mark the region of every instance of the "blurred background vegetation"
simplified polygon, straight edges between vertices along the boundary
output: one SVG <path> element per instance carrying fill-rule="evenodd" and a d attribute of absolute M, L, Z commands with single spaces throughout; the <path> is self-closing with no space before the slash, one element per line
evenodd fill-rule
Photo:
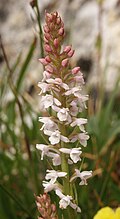
<path fill-rule="evenodd" d="M 119 61 L 120 53 L 120 12 L 120 1 L 95 0 L 37 1 L 28 2 L 9 0 L 5 5 L 3 0 L 0 3 L 0 23 L 1 27 L 0 44 L 0 142 L 0 219 L 33 219 L 37 218 L 37 212 L 35 202 L 34 194 L 38 194 L 43 193 L 42 182 L 43 177 L 48 164 L 40 161 L 40 154 L 35 148 L 36 143 L 45 143 L 39 129 L 38 116 L 41 116 L 39 93 L 37 86 L 38 81 L 42 79 L 42 66 L 38 63 L 37 59 L 43 56 L 43 50 L 42 31 L 41 26 L 44 22 L 44 13 L 45 9 L 50 12 L 56 10 L 60 13 L 65 23 L 66 35 L 65 40 L 65 44 L 72 44 L 76 52 L 71 64 L 73 66 L 77 65 L 80 66 L 85 78 L 86 83 L 85 92 L 89 94 L 88 110 L 83 114 L 88 118 L 88 124 L 87 128 L 88 132 L 91 137 L 88 143 L 88 147 L 84 149 L 84 160 L 83 169 L 93 170 L 93 178 L 89 181 L 89 185 L 78 189 L 79 204 L 82 209 L 82 215 L 78 218 L 85 219 L 92 219 L 98 209 L 109 204 L 113 208 L 120 206 L 120 65 Z"/>

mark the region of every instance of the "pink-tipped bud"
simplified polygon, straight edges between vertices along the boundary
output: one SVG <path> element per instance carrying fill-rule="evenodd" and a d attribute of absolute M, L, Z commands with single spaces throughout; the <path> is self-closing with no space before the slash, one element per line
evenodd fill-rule
<path fill-rule="evenodd" d="M 53 14 L 57 19 L 58 14 L 57 10 L 56 12 L 53 13 Z"/>
<path fill-rule="evenodd" d="M 43 65 L 47 65 L 48 63 L 45 58 L 41 58 L 37 60 L 40 61 Z"/>
<path fill-rule="evenodd" d="M 53 19 L 53 15 L 48 13 L 46 13 L 46 19 L 51 22 Z"/>
<path fill-rule="evenodd" d="M 46 56 L 45 59 L 49 64 L 51 61 L 50 57 L 48 56 Z"/>
<path fill-rule="evenodd" d="M 54 45 L 57 49 L 59 45 L 59 41 L 57 37 L 55 40 L 54 38 Z"/>
<path fill-rule="evenodd" d="M 36 202 L 37 207 L 40 208 L 43 206 L 38 202 Z"/>
<path fill-rule="evenodd" d="M 45 67 L 45 70 L 50 73 L 53 73 L 53 68 L 49 65 Z"/>
<path fill-rule="evenodd" d="M 56 211 L 56 207 L 55 204 L 53 204 L 52 203 L 51 208 L 54 213 Z"/>
<path fill-rule="evenodd" d="M 50 30 L 49 29 L 47 25 L 44 26 L 44 31 L 45 33 L 49 33 Z"/>
<path fill-rule="evenodd" d="M 45 206 L 47 209 L 50 207 L 50 203 L 48 202 L 47 203 L 46 201 Z"/>
<path fill-rule="evenodd" d="M 80 67 L 76 67 L 72 69 L 72 74 L 76 74 L 80 71 Z"/>
<path fill-rule="evenodd" d="M 39 210 L 42 216 L 45 214 L 45 209 L 44 208 L 40 208 Z"/>
<path fill-rule="evenodd" d="M 61 22 L 61 18 L 59 16 L 56 21 L 57 24 L 59 25 Z"/>
<path fill-rule="evenodd" d="M 44 43 L 48 43 L 48 41 L 44 36 Z"/>
<path fill-rule="evenodd" d="M 62 20 L 61 19 L 61 23 L 60 26 L 64 28 L 64 24 Z"/>
<path fill-rule="evenodd" d="M 43 197 L 44 201 L 46 201 L 48 197 L 46 193 L 44 193 L 42 197 Z"/>
<path fill-rule="evenodd" d="M 48 79 L 52 76 L 51 75 L 49 72 L 45 71 L 43 73 L 43 81 Z"/>
<path fill-rule="evenodd" d="M 32 0 L 30 3 L 31 7 L 34 8 L 36 6 L 35 1 L 36 0 Z"/>
<path fill-rule="evenodd" d="M 58 33 L 61 37 L 64 33 L 64 28 L 63 27 L 59 29 Z"/>
<path fill-rule="evenodd" d="M 64 48 L 64 52 L 69 53 L 71 50 L 71 46 L 67 46 Z"/>
<path fill-rule="evenodd" d="M 45 44 L 45 51 L 47 52 L 51 52 L 52 51 L 51 47 L 47 44 Z"/>
<path fill-rule="evenodd" d="M 74 53 L 74 50 L 72 50 L 68 53 L 68 57 L 72 57 Z"/>
<path fill-rule="evenodd" d="M 45 33 L 44 35 L 47 40 L 50 40 L 51 37 L 49 33 Z"/>
<path fill-rule="evenodd" d="M 68 65 L 69 60 L 67 58 L 62 61 L 62 66 L 65 67 Z"/>

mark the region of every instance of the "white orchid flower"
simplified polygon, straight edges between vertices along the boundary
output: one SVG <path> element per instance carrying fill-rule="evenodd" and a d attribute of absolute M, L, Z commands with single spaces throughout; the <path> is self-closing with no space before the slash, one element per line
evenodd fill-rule
<path fill-rule="evenodd" d="M 62 106 L 61 105 L 60 101 L 52 96 L 52 95 L 47 94 L 44 96 L 42 96 L 41 101 L 42 102 L 45 109 L 46 109 L 53 105 L 54 104 L 58 106 Z"/>
<path fill-rule="evenodd" d="M 61 163 L 61 158 L 59 154 L 51 152 L 50 151 L 47 155 L 47 156 L 52 158 L 53 165 L 55 166 L 59 166 Z"/>
<path fill-rule="evenodd" d="M 44 155 L 47 155 L 50 149 L 51 148 L 47 145 L 41 144 L 36 144 L 36 148 L 42 152 L 41 155 L 41 160 L 43 160 Z"/>
<path fill-rule="evenodd" d="M 58 196 L 60 198 L 59 205 L 61 209 L 65 209 L 69 206 L 70 206 L 75 210 L 77 210 L 77 212 L 81 212 L 81 209 L 75 204 L 70 201 L 73 199 L 72 196 L 67 195 L 66 197 L 63 193 L 62 195 L 62 192 L 60 190 L 56 189 L 55 192 Z"/>
<path fill-rule="evenodd" d="M 71 138 L 71 142 L 75 142 L 75 141 L 79 140 L 82 146 L 83 145 L 85 148 L 87 145 L 87 140 L 89 139 L 89 135 L 86 134 L 88 133 L 82 133 L 75 135 Z"/>
<path fill-rule="evenodd" d="M 92 177 L 92 171 L 83 171 L 81 172 L 77 169 L 75 169 L 75 174 L 71 177 L 70 181 L 71 183 L 74 179 L 79 178 L 81 179 L 81 183 L 80 181 L 79 185 L 87 185 L 87 179 L 91 177 Z"/>
<path fill-rule="evenodd" d="M 37 144 L 36 147 L 36 148 L 42 152 L 41 155 L 41 160 L 43 160 L 43 158 L 46 154 L 46 156 L 54 158 L 53 162 L 54 161 L 55 163 L 55 160 L 57 164 L 58 162 L 58 166 L 61 162 L 61 159 L 58 157 L 60 157 L 58 153 L 57 155 L 58 151 L 58 150 L 54 148 L 50 147 L 50 145 L 41 144 Z M 54 152 L 49 152 L 52 151 Z M 57 166 L 56 164 L 55 166 Z"/>
<path fill-rule="evenodd" d="M 69 154 L 71 159 L 74 163 L 76 163 L 81 160 L 80 156 L 82 153 L 81 148 L 74 148 L 70 149 L 66 148 L 60 148 L 59 151 L 66 154 Z"/>
<path fill-rule="evenodd" d="M 47 181 L 43 181 L 44 192 L 48 193 L 49 192 L 53 190 L 60 189 L 58 184 L 56 183 L 53 184 L 53 183 Z"/>
<path fill-rule="evenodd" d="M 58 119 L 61 121 L 67 121 L 69 124 L 71 121 L 71 116 L 69 114 L 69 109 L 67 108 L 62 108 L 62 110 L 61 108 L 57 114 Z"/>
<path fill-rule="evenodd" d="M 57 144 L 61 141 L 65 142 L 69 142 L 69 139 L 66 137 L 62 135 L 61 134 L 57 129 L 56 131 L 52 132 L 51 136 L 49 138 L 50 143 L 53 145 Z"/>
<path fill-rule="evenodd" d="M 65 172 L 61 172 L 53 170 L 48 170 L 46 171 L 47 173 L 45 177 L 46 180 L 51 180 L 48 182 L 52 183 L 55 183 L 58 177 L 64 177 L 68 174 Z"/>
<path fill-rule="evenodd" d="M 66 90 L 70 89 L 69 88 L 69 86 L 65 83 L 63 83 L 61 78 L 54 78 L 56 79 L 49 78 L 51 79 L 47 79 L 46 81 L 51 84 L 59 85 L 60 86 Z"/>
<path fill-rule="evenodd" d="M 40 95 L 43 93 L 47 93 L 45 92 L 49 91 L 50 87 L 50 85 L 44 82 L 39 82 L 38 85 L 39 88 L 40 86 L 41 90 L 39 94 Z"/>
<path fill-rule="evenodd" d="M 69 125 L 71 125 L 71 127 L 78 126 L 79 127 L 81 131 L 85 132 L 84 125 L 85 124 L 87 123 L 87 119 L 83 118 L 75 118 L 73 122 Z"/>
<path fill-rule="evenodd" d="M 39 117 L 39 121 L 43 123 L 44 123 L 40 130 L 43 130 L 44 134 L 50 136 L 52 133 L 53 132 L 56 130 L 58 130 L 58 125 L 48 117 Z"/>

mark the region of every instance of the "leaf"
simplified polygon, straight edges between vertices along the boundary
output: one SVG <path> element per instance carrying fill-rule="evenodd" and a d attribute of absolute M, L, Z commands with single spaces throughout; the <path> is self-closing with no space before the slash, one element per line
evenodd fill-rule
<path fill-rule="evenodd" d="M 16 90 L 19 91 L 23 80 L 27 69 L 33 55 L 33 53 L 36 47 L 36 43 L 37 41 L 35 37 L 31 45 L 25 60 L 21 69 L 19 73 L 19 76 L 16 87 Z"/>

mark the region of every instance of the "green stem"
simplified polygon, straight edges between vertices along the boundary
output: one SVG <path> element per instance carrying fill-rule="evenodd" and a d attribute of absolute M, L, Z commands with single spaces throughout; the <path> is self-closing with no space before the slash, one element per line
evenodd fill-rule
<path fill-rule="evenodd" d="M 44 53 L 43 44 L 43 33 L 41 25 L 41 18 L 38 4 L 38 0 L 36 0 L 36 5 L 35 3 L 37 14 L 37 18 L 39 29 L 39 35 L 40 43 L 41 53 L 41 57 L 44 57 Z"/>
<path fill-rule="evenodd" d="M 63 180 L 63 186 L 64 194 L 69 195 L 70 193 L 69 177 L 69 170 L 68 165 L 65 154 L 63 153 L 62 152 L 61 159 L 61 167 L 63 172 L 67 172 L 67 177 L 64 177 Z"/>

